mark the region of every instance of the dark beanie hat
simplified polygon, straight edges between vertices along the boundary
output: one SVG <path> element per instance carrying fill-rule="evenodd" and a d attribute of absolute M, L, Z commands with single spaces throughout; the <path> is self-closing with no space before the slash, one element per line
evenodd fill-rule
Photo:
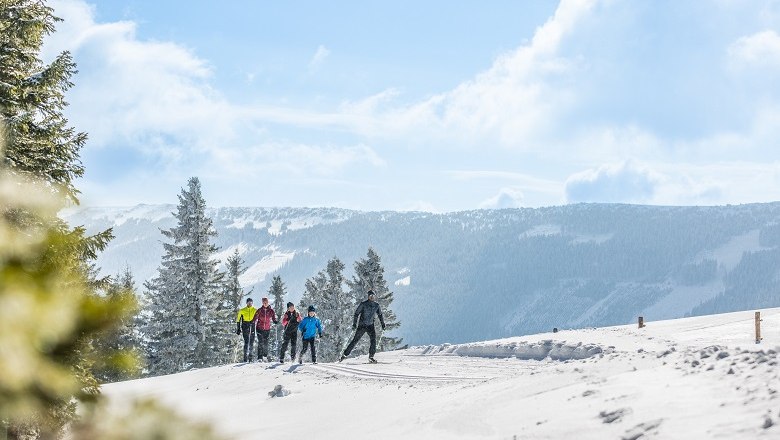
<path fill-rule="evenodd" d="M 293 306 L 295 305 L 291 302 L 288 302 L 287 305 L 288 308 L 292 306 Z"/>
<path fill-rule="evenodd" d="M 253 302 L 252 298 L 250 297 L 246 299 L 247 304 L 249 302 Z"/>
<path fill-rule="evenodd" d="M 316 312 L 316 309 L 314 305 L 310 305 L 309 307 L 308 305 L 308 312 Z"/>
<path fill-rule="evenodd" d="M 368 296 L 375 295 L 375 292 L 372 290 L 368 290 L 367 295 Z"/>

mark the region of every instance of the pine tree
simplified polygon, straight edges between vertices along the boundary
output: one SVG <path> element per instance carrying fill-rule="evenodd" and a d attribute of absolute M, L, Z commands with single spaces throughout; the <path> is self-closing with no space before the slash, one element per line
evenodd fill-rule
<path fill-rule="evenodd" d="M 383 332 L 375 320 L 375 325 L 379 330 L 378 351 L 394 350 L 402 343 L 402 338 L 387 336 L 387 334 L 400 326 L 400 322 L 391 307 L 393 300 L 393 292 L 388 289 L 384 274 L 384 270 L 379 256 L 373 248 L 369 248 L 365 259 L 357 260 L 354 265 L 355 273 L 351 281 L 347 281 L 350 291 L 350 295 L 356 303 L 364 301 L 367 297 L 368 290 L 373 290 L 376 296 L 376 300 L 381 308 L 387 329 Z M 363 341 L 358 347 L 361 353 L 366 352 L 365 345 Z"/>
<path fill-rule="evenodd" d="M 354 306 L 354 302 L 348 292 L 344 291 L 345 278 L 343 272 L 345 266 L 337 257 L 333 257 L 328 263 L 325 271 L 318 274 L 317 280 L 321 280 L 319 289 L 318 314 L 324 325 L 324 336 L 322 340 L 320 352 L 324 361 L 333 361 L 338 359 L 352 335 L 351 325 Z"/>
<path fill-rule="evenodd" d="M 187 189 L 182 189 L 177 210 L 173 213 L 178 225 L 161 233 L 173 242 L 164 243 L 165 253 L 156 277 L 146 283 L 150 304 L 150 323 L 146 330 L 150 345 L 149 362 L 150 372 L 155 375 L 183 371 L 190 368 L 216 365 L 229 359 L 229 348 L 224 342 L 227 335 L 224 318 L 216 313 L 225 293 L 222 284 L 223 275 L 217 271 L 217 261 L 212 258 L 217 249 L 209 240 L 217 235 L 212 222 L 205 214 L 205 201 L 202 196 L 199 180 L 195 177 L 189 179 Z"/>
<path fill-rule="evenodd" d="M 233 325 L 237 311 L 241 308 L 241 302 L 244 295 L 244 291 L 241 285 L 239 278 L 246 270 L 244 263 L 237 248 L 232 255 L 227 258 L 226 265 L 226 273 L 225 294 L 224 299 L 220 307 L 219 316 L 226 316 L 226 324 L 229 329 Z M 241 348 L 241 344 L 232 338 L 232 333 L 225 336 L 227 344 L 233 348 L 229 349 L 231 355 L 229 361 L 234 362 L 238 361 Z"/>
<path fill-rule="evenodd" d="M 272 298 L 272 306 L 278 319 L 280 323 L 286 308 L 285 298 L 287 293 L 286 288 L 279 275 L 273 277 L 271 286 L 269 289 L 269 297 Z M 281 325 L 276 325 L 275 334 L 272 353 L 278 354 L 280 349 L 280 342 L 282 329 Z"/>
<path fill-rule="evenodd" d="M 140 377 L 140 370 L 135 359 L 140 352 L 141 346 L 137 325 L 137 310 L 119 319 L 114 330 L 97 339 L 94 344 L 98 352 L 105 353 L 113 352 L 118 354 L 112 359 L 101 359 L 94 368 L 96 379 L 103 383 L 127 380 Z M 135 285 L 129 266 L 123 272 L 116 277 L 111 279 L 109 286 L 105 289 L 105 297 L 112 302 L 128 303 L 137 304 Z"/>
<path fill-rule="evenodd" d="M 239 279 L 242 274 L 246 271 L 245 262 L 241 257 L 237 248 L 232 255 L 227 258 L 226 265 L 225 301 L 223 303 L 223 307 L 236 311 L 241 308 L 242 299 L 245 294 Z M 252 294 L 251 291 L 246 294 Z"/>
<path fill-rule="evenodd" d="M 0 3 L 0 124 L 5 125 L 7 141 L 5 154 L 0 161 L 0 166 L 19 176 L 31 176 L 44 181 L 52 191 L 62 191 L 68 198 L 76 203 L 78 192 L 73 183 L 74 179 L 83 175 L 84 168 L 79 159 L 79 152 L 85 143 L 87 135 L 70 128 L 63 112 L 66 105 L 65 92 L 72 87 L 71 77 L 78 72 L 69 52 L 63 52 L 47 65 L 40 60 L 39 53 L 44 37 L 53 32 L 55 23 L 61 20 L 53 16 L 53 9 L 39 0 L 5 0 Z"/>

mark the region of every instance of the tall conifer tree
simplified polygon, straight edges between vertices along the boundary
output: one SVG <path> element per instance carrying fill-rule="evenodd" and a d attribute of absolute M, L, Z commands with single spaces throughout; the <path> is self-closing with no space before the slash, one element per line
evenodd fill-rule
<path fill-rule="evenodd" d="M 327 361 L 333 361 L 338 359 L 350 338 L 352 332 L 351 325 L 354 306 L 354 302 L 349 293 L 344 290 L 345 278 L 343 274 L 345 266 L 336 256 L 327 262 L 326 270 L 318 275 L 323 281 L 319 295 L 318 314 L 322 321 L 325 328 L 323 340 L 321 346 L 322 360 Z"/>
<path fill-rule="evenodd" d="M 241 301 L 244 294 L 239 278 L 246 270 L 244 263 L 237 248 L 232 255 L 228 257 L 226 263 L 225 288 L 225 294 L 220 307 L 219 315 L 225 317 L 225 323 L 231 330 L 235 319 L 237 311 L 241 308 Z M 226 342 L 231 348 L 230 362 L 238 362 L 241 346 L 239 340 L 232 338 L 232 333 L 226 336 Z"/>
<path fill-rule="evenodd" d="M 229 357 L 229 347 L 224 343 L 227 336 L 227 325 L 217 312 L 224 293 L 222 282 L 223 275 L 217 269 L 218 262 L 213 257 L 217 249 L 210 241 L 217 233 L 205 212 L 206 205 L 201 193 L 199 178 L 192 177 L 179 196 L 179 203 L 173 215 L 177 220 L 177 226 L 160 232 L 172 242 L 164 243 L 165 253 L 156 277 L 146 283 L 150 300 L 151 316 L 147 334 L 150 340 L 149 366 L 151 374 L 164 374 L 181 371 L 194 367 L 217 365 Z"/>
<path fill-rule="evenodd" d="M 79 159 L 79 152 L 86 142 L 87 135 L 69 126 L 63 112 L 66 105 L 65 92 L 73 86 L 71 79 L 76 72 L 76 66 L 69 52 L 62 52 L 48 66 L 40 60 L 39 55 L 44 37 L 53 32 L 55 23 L 60 20 L 54 16 L 52 8 L 39 0 L 5 0 L 0 3 L 0 123 L 5 126 L 7 141 L 6 150 L 0 161 L 1 166 L 16 175 L 32 176 L 47 183 L 52 190 L 61 191 L 72 201 L 76 202 L 78 193 L 72 180 L 83 175 L 84 168 Z"/>
<path fill-rule="evenodd" d="M 384 274 L 384 269 L 379 256 L 373 248 L 368 248 L 367 257 L 355 262 L 354 267 L 355 273 L 351 281 L 346 281 L 350 289 L 350 294 L 356 303 L 364 301 L 367 297 L 368 290 L 373 290 L 376 296 L 376 300 L 381 308 L 386 326 L 386 330 L 382 332 L 377 320 L 375 324 L 378 330 L 377 334 L 382 336 L 378 339 L 378 351 L 393 350 L 401 344 L 402 338 L 388 336 L 388 333 L 400 326 L 400 322 L 391 307 L 393 300 L 393 292 L 388 289 Z M 362 342 L 358 347 L 364 352 L 366 343 Z"/>
<path fill-rule="evenodd" d="M 272 284 L 269 290 L 269 298 L 272 302 L 272 306 L 280 323 L 286 308 L 285 298 L 287 293 L 286 288 L 280 276 L 277 275 L 272 278 Z M 279 353 L 282 328 L 281 325 L 277 325 L 275 331 L 275 335 L 273 343 L 273 354 L 276 355 Z"/>

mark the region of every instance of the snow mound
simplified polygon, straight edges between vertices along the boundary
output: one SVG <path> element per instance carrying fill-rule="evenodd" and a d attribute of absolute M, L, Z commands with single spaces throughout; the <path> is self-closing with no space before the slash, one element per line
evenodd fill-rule
<path fill-rule="evenodd" d="M 579 342 L 572 344 L 562 341 L 544 340 L 537 342 L 514 341 L 510 342 L 478 343 L 454 345 L 448 344 L 419 347 L 424 355 L 447 354 L 470 357 L 499 358 L 515 358 L 523 360 L 543 360 L 547 359 L 559 361 L 587 359 L 597 355 L 610 352 L 611 348 L 606 349 L 597 344 Z"/>

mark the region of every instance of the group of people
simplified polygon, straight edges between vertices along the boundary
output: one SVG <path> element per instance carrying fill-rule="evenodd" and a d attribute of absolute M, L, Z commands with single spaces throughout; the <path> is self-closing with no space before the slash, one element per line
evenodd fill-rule
<path fill-rule="evenodd" d="M 251 298 L 246 298 L 246 306 L 238 311 L 236 322 L 236 334 L 244 337 L 243 362 L 251 362 L 255 334 L 258 340 L 257 361 L 272 361 L 269 348 L 270 342 L 271 325 L 279 323 L 275 312 L 269 304 L 268 298 L 263 297 L 261 308 L 255 308 Z M 303 364 L 303 355 L 310 349 L 312 363 L 316 363 L 316 349 L 315 338 L 323 334 L 322 323 L 316 315 L 316 306 L 308 305 L 307 316 L 303 317 L 296 309 L 292 302 L 287 302 L 287 309 L 282 316 L 283 340 L 279 354 L 279 362 L 283 364 L 289 345 L 291 361 L 295 359 L 298 331 L 301 332 L 302 347 L 298 357 L 299 364 Z M 354 336 L 340 357 L 339 362 L 343 361 L 352 351 L 364 334 L 368 333 L 370 341 L 369 361 L 375 364 L 376 336 L 374 318 L 378 316 L 382 329 L 386 329 L 380 305 L 375 300 L 375 293 L 369 289 L 366 299 L 359 304 L 354 313 L 352 326 L 355 331 Z"/>

